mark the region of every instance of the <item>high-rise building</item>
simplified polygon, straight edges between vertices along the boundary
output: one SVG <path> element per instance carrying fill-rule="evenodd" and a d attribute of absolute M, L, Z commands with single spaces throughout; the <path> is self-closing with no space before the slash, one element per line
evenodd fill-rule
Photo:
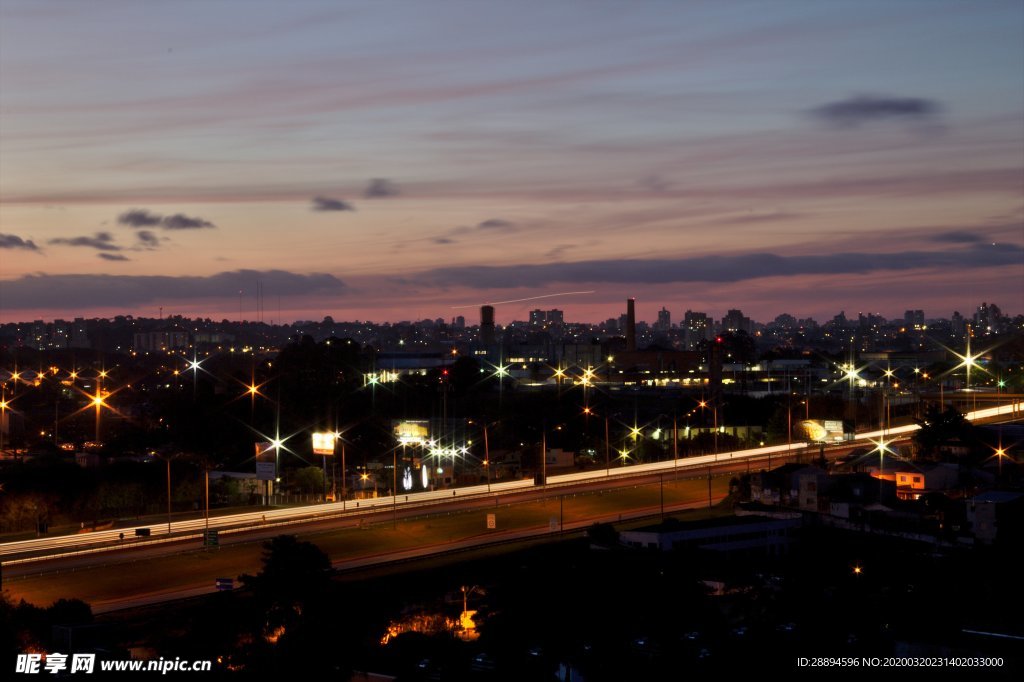
<path fill-rule="evenodd" d="M 545 327 L 553 325 L 564 325 L 564 315 L 562 310 L 554 309 L 547 310 L 535 309 L 530 311 L 529 324 L 533 327 Z"/>
<path fill-rule="evenodd" d="M 722 320 L 722 330 L 728 332 L 737 332 L 742 331 L 748 334 L 752 332 L 752 327 L 750 318 L 744 316 L 740 310 L 736 309 L 730 309 Z"/>
<path fill-rule="evenodd" d="M 626 328 L 626 351 L 636 351 L 636 332 L 635 309 L 635 299 L 631 298 L 627 299 Z"/>
<path fill-rule="evenodd" d="M 706 313 L 687 310 L 684 316 L 683 324 L 684 328 L 685 344 L 688 349 L 695 349 L 700 342 L 709 338 L 710 331 L 709 326 L 709 320 Z"/>
<path fill-rule="evenodd" d="M 671 328 L 671 315 L 669 311 L 663 307 L 658 313 L 658 317 L 655 329 L 662 331 L 669 331 Z"/>
<path fill-rule="evenodd" d="M 481 343 L 486 347 L 495 346 L 495 334 L 494 307 L 489 305 L 483 305 L 480 310 L 481 314 L 480 335 Z"/>
<path fill-rule="evenodd" d="M 908 331 L 913 330 L 920 330 L 925 328 L 924 314 L 922 310 L 906 310 L 904 316 L 904 325 Z"/>

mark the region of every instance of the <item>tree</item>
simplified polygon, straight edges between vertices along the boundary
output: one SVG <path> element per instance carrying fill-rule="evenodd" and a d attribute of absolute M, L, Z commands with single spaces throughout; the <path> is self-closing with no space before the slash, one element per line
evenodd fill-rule
<path fill-rule="evenodd" d="M 914 441 L 922 455 L 935 456 L 942 445 L 951 441 L 959 440 L 966 445 L 973 445 L 975 440 L 974 427 L 968 422 L 963 414 L 953 407 L 948 407 L 944 410 L 938 406 L 931 406 L 922 418 L 915 420 L 920 427 L 914 436 Z"/>
<path fill-rule="evenodd" d="M 294 477 L 295 484 L 303 491 L 311 493 L 322 492 L 324 485 L 324 476 L 321 468 L 314 466 L 307 466 L 297 471 Z"/>

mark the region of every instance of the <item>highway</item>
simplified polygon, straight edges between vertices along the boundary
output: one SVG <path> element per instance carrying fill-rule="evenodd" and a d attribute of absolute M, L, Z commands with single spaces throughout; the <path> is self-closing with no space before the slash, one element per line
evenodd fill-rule
<path fill-rule="evenodd" d="M 626 480 L 662 476 L 670 472 L 680 476 L 692 475 L 714 467 L 807 452 L 808 442 L 796 442 L 778 445 L 670 460 L 549 476 L 545 486 L 537 487 L 531 478 L 458 488 L 348 501 L 196 519 L 143 526 L 151 535 L 135 539 L 136 527 L 131 527 L 52 537 L 46 537 L 0 544 L 0 557 L 9 557 L 2 562 L 4 566 L 72 554 L 88 554 L 142 547 L 154 548 L 160 545 L 194 538 L 208 527 L 223 533 L 245 532 L 272 526 L 280 529 L 284 526 L 366 515 L 387 511 L 405 515 L 413 511 L 423 513 L 431 509 L 440 510 L 453 503 L 464 504 L 469 500 L 494 500 L 520 498 L 525 494 L 548 496 L 581 488 L 622 486 Z M 843 447 L 853 447 L 907 437 L 919 428 L 914 424 L 887 429 L 857 433 L 854 440 L 841 443 Z M 1024 403 L 1016 403 L 969 412 L 966 416 L 970 421 L 1021 416 Z M 121 542 L 121 533 L 132 542 Z"/>

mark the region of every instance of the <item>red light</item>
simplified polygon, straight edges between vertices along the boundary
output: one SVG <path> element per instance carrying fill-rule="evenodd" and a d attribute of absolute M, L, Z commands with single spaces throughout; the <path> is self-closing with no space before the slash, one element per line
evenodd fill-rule
<path fill-rule="evenodd" d="M 722 337 L 716 337 L 716 343 L 721 344 L 723 341 Z"/>
<path fill-rule="evenodd" d="M 442 372 L 442 374 L 445 376 L 447 376 L 449 372 L 447 371 L 449 370 L 445 369 Z"/>

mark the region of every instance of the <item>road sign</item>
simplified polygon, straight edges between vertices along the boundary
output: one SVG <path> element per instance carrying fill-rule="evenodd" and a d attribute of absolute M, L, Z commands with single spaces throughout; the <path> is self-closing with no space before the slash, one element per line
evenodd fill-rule
<path fill-rule="evenodd" d="M 487 524 L 487 529 L 496 529 L 496 514 L 492 513 L 488 513 L 486 522 Z"/>
<path fill-rule="evenodd" d="M 204 546 L 212 546 L 214 547 L 219 546 L 218 530 L 214 529 L 204 531 Z"/>

